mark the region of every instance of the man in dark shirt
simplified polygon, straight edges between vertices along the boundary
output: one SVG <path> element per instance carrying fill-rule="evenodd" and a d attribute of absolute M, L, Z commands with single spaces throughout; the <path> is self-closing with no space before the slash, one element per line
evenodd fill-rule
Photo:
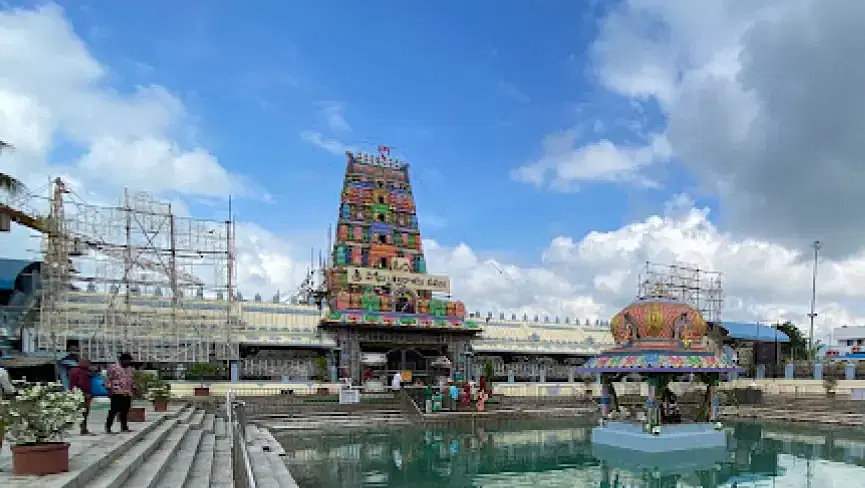
<path fill-rule="evenodd" d="M 75 367 L 70 369 L 69 378 L 70 390 L 78 389 L 84 394 L 84 407 L 83 420 L 81 424 L 81 435 L 91 435 L 87 425 L 92 397 L 90 363 L 87 359 L 80 359 Z"/>

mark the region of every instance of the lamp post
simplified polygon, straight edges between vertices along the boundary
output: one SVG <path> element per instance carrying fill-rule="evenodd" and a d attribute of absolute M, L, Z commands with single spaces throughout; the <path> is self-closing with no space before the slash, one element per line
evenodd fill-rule
<path fill-rule="evenodd" d="M 811 359 L 810 356 L 813 352 L 814 325 L 814 321 L 817 314 L 815 310 L 816 304 L 816 281 L 818 258 L 818 252 L 822 246 L 819 240 L 815 240 L 812 246 L 814 253 L 812 277 L 812 292 L 810 310 L 808 316 L 810 320 L 809 347 L 809 360 Z"/>

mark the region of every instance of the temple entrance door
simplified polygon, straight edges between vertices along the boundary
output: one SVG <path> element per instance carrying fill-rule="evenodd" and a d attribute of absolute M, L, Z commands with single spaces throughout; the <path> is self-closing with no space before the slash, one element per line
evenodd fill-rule
<path fill-rule="evenodd" d="M 391 349 L 387 354 L 387 368 L 389 377 L 392 377 L 394 373 L 400 372 L 408 370 L 412 372 L 412 383 L 417 379 L 423 379 L 427 377 L 429 371 L 429 367 L 427 359 L 420 351 L 412 348 L 399 348 Z"/>

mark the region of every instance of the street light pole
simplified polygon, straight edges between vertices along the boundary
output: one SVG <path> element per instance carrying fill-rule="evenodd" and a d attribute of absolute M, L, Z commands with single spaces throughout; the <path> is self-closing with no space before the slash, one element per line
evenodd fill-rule
<path fill-rule="evenodd" d="M 817 314 L 815 310 L 816 304 L 816 281 L 818 258 L 818 252 L 822 246 L 819 240 L 815 240 L 812 246 L 814 252 L 814 256 L 812 276 L 812 291 L 810 311 L 808 315 L 810 322 L 809 345 L 809 356 L 813 351 L 814 325 L 814 321 Z"/>

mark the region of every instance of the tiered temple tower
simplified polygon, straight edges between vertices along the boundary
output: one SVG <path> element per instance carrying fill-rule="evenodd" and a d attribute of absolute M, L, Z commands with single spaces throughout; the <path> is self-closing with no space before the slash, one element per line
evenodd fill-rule
<path fill-rule="evenodd" d="M 456 365 L 463 364 L 470 337 L 479 331 L 474 322 L 464 322 L 465 308 L 462 302 L 449 300 L 450 284 L 448 277 L 427 274 L 422 242 L 409 175 L 409 165 L 390 158 L 388 147 L 379 147 L 379 155 L 347 153 L 347 164 L 336 229 L 331 265 L 327 277 L 327 301 L 330 311 L 321 324 L 336 331 L 340 350 L 341 373 L 357 379 L 360 373 L 361 351 L 365 343 L 376 349 L 375 343 L 399 344 L 408 346 L 421 345 L 427 350 L 436 349 Z"/>

